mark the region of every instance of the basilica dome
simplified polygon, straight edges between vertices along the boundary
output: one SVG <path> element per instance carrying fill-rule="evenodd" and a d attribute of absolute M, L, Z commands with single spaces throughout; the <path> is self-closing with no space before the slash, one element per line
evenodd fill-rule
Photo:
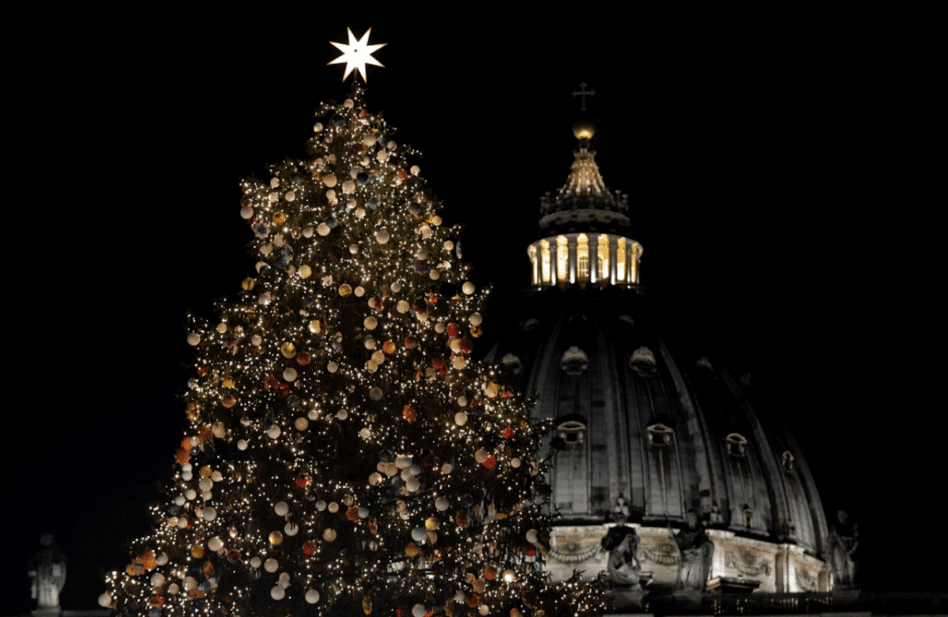
<path fill-rule="evenodd" d="M 823 558 L 828 548 L 827 524 L 811 472 L 794 439 L 779 420 L 753 408 L 744 385 L 711 358 L 669 350 L 649 318 L 649 300 L 641 283 L 642 246 L 632 238 L 627 196 L 607 190 L 588 140 L 593 134 L 589 126 L 575 132 L 579 144 L 566 184 L 554 194 L 541 198 L 540 237 L 529 245 L 530 285 L 517 302 L 517 316 L 508 315 L 506 329 L 488 358 L 505 364 L 521 392 L 538 396 L 534 415 L 552 421 L 554 431 L 542 446 L 555 463 L 548 479 L 556 521 L 547 562 L 554 579 L 565 579 L 578 569 L 589 579 L 608 569 L 609 554 L 601 542 L 615 526 L 635 529 L 641 583 L 650 589 L 675 588 L 683 551 L 672 534 L 699 527 L 711 542 L 706 591 L 784 592 L 832 590 L 832 574 Z"/>

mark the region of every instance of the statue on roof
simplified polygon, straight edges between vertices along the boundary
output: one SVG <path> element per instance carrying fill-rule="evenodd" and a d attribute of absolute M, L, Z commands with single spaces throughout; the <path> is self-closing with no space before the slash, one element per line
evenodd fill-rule
<path fill-rule="evenodd" d="M 678 547 L 680 552 L 677 575 L 676 590 L 695 590 L 703 592 L 710 572 L 714 548 L 713 542 L 707 535 L 702 525 L 697 522 L 697 516 L 693 510 L 689 510 L 686 515 L 687 527 L 674 534 L 669 525 L 668 534 Z"/>
<path fill-rule="evenodd" d="M 46 533 L 41 536 L 42 548 L 33 555 L 29 561 L 29 574 L 31 581 L 31 597 L 37 600 L 38 609 L 59 609 L 59 595 L 64 585 L 66 574 L 66 558 L 56 545 L 54 536 L 50 533 Z"/>
<path fill-rule="evenodd" d="M 850 523 L 848 513 L 841 509 L 837 514 L 838 523 L 834 523 L 830 530 L 830 561 L 833 569 L 835 586 L 844 587 L 850 587 L 855 586 L 858 564 L 858 558 L 856 553 L 858 546 L 858 524 L 854 522 Z"/>
<path fill-rule="evenodd" d="M 615 585 L 623 587 L 631 587 L 635 590 L 641 590 L 640 579 L 641 563 L 636 554 L 639 548 L 640 540 L 634 528 L 622 524 L 611 527 L 606 536 L 602 537 L 601 545 L 604 550 L 609 551 L 607 566 L 610 577 Z"/>

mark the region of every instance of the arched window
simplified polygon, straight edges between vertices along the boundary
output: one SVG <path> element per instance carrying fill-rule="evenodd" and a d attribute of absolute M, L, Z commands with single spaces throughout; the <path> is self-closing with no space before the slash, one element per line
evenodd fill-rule
<path fill-rule="evenodd" d="M 597 252 L 598 258 L 598 280 L 609 282 L 609 240 L 608 235 L 600 234 L 598 238 L 598 248 Z"/>
<path fill-rule="evenodd" d="M 585 282 L 589 280 L 589 252 L 588 239 L 585 234 L 580 234 L 577 238 L 577 259 L 578 281 Z"/>
<path fill-rule="evenodd" d="M 616 282 L 624 282 L 626 279 L 626 238 L 620 237 L 617 241 L 616 260 L 617 264 L 616 275 Z"/>

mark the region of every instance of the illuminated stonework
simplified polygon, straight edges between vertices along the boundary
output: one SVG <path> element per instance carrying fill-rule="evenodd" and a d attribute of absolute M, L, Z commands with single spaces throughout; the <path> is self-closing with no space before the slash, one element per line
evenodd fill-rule
<path fill-rule="evenodd" d="M 759 592 L 810 592 L 831 590 L 831 575 L 827 564 L 805 552 L 803 548 L 794 544 L 773 542 L 737 536 L 730 531 L 711 529 L 707 532 L 715 546 L 708 580 L 740 579 Z M 568 580 L 574 570 L 583 571 L 583 580 L 593 580 L 606 570 L 607 553 L 600 548 L 601 540 L 613 525 L 607 523 L 590 525 L 566 525 L 553 527 L 551 545 L 546 567 L 554 581 Z M 671 539 L 666 526 L 630 524 L 635 529 L 640 541 L 636 556 L 643 565 L 640 574 L 642 586 L 647 590 L 672 589 L 676 582 L 680 551 Z"/>
<path fill-rule="evenodd" d="M 615 285 L 640 285 L 639 264 L 643 250 L 640 244 L 632 239 L 611 234 L 597 234 L 579 233 L 575 234 L 564 234 L 539 240 L 528 246 L 527 252 L 531 263 L 533 285 L 544 286 L 595 283 L 602 286 Z M 595 246 L 596 268 L 590 268 L 590 245 Z M 555 245 L 555 260 L 551 254 Z"/>

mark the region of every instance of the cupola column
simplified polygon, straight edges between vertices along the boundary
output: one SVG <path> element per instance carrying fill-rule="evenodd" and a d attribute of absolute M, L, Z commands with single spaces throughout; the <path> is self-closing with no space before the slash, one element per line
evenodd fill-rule
<path fill-rule="evenodd" d="M 617 261 L 616 257 L 617 253 L 617 238 L 610 235 L 609 242 L 609 272 L 610 284 L 613 285 L 617 283 Z"/>
<path fill-rule="evenodd" d="M 577 240 L 576 236 L 571 234 L 568 238 L 569 271 L 568 280 L 569 284 L 575 284 L 577 281 Z"/>

